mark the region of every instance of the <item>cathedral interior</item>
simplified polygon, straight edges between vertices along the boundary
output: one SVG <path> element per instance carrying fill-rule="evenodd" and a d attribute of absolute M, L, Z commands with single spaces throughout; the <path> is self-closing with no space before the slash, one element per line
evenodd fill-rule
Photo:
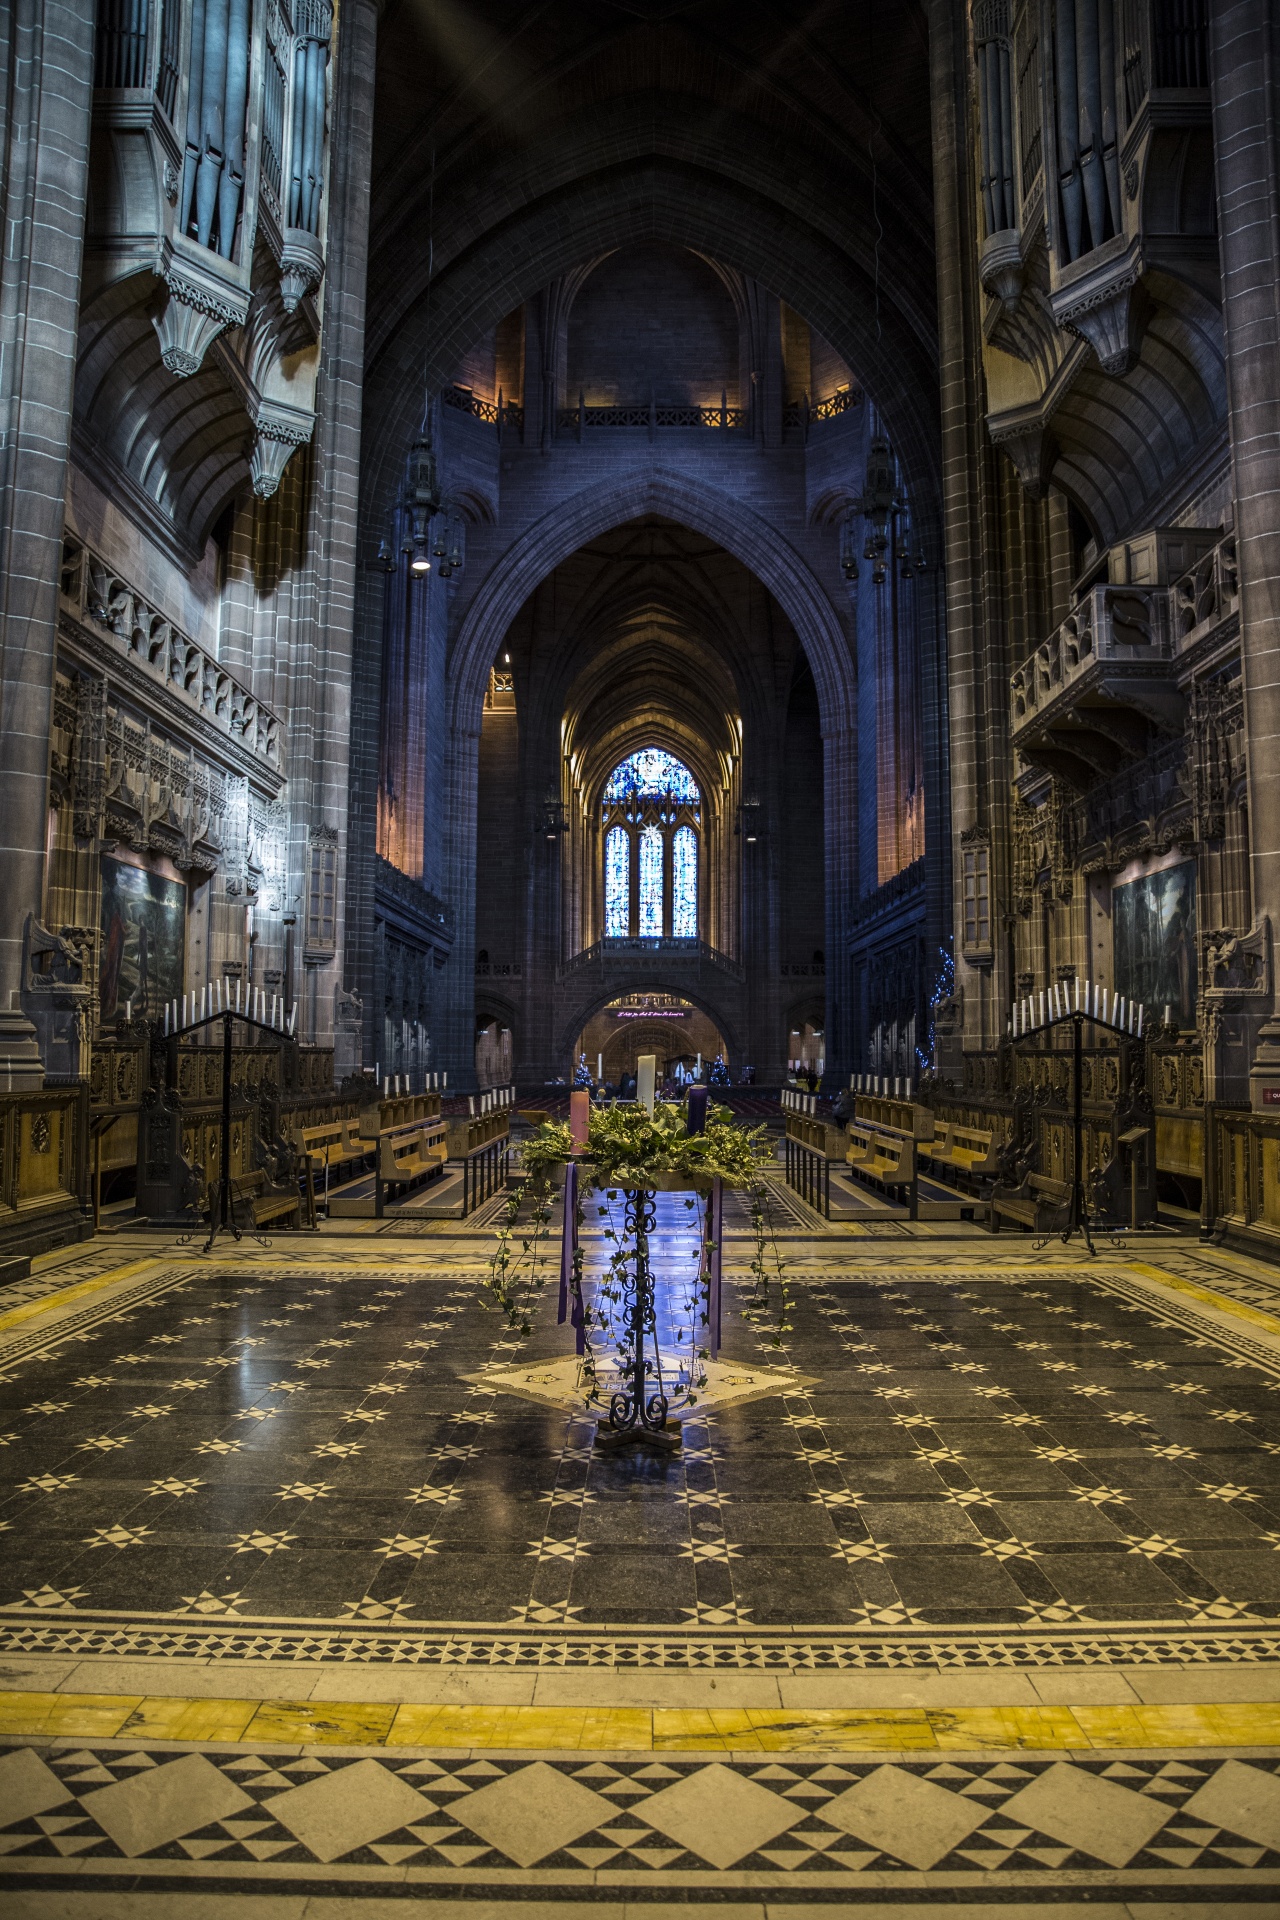
<path fill-rule="evenodd" d="M 11 1920 L 367 1920 L 419 1900 L 456 1919 L 851 1913 L 1262 1915 L 1280 1892 L 1280 4 L 1243 0 L 310 0 L 6 0 L 0 31 L 0 1863 Z M 591 1187 L 572 1145 L 542 1200 L 522 1172 L 548 1127 L 642 1122 L 655 1092 L 693 1139 L 700 1086 L 757 1158 L 752 1179 Z M 652 1338 L 658 1395 L 630 1433 L 589 1357 L 629 1257 L 635 1352 Z M 523 1233 L 551 1264 L 513 1313 L 500 1266 Z"/>

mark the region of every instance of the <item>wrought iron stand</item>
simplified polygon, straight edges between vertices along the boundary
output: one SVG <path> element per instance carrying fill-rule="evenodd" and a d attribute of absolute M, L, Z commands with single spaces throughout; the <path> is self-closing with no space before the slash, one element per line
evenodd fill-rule
<path fill-rule="evenodd" d="M 607 1426 L 601 1423 L 597 1443 L 609 1448 L 640 1444 L 670 1451 L 680 1446 L 679 1424 L 668 1422 L 669 1402 L 663 1386 L 654 1283 L 649 1254 L 649 1236 L 656 1224 L 655 1193 L 649 1190 L 628 1190 L 625 1202 L 625 1225 L 634 1242 L 627 1359 L 624 1371 L 626 1385 L 612 1395 Z M 652 1359 L 645 1357 L 651 1343 Z"/>

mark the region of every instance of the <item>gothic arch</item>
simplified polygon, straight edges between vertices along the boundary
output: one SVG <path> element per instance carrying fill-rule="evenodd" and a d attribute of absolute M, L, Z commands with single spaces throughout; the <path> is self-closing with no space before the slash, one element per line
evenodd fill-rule
<path fill-rule="evenodd" d="M 836 610 L 804 558 L 773 526 L 741 501 L 717 489 L 662 470 L 628 478 L 609 490 L 585 487 L 528 527 L 481 583 L 452 645 L 450 663 L 450 726 L 472 732 L 478 725 L 489 670 L 501 640 L 534 587 L 577 549 L 604 532 L 648 514 L 661 515 L 714 539 L 767 587 L 789 619 L 807 655 L 817 688 L 825 728 L 851 725 L 855 693 L 848 642 Z"/>

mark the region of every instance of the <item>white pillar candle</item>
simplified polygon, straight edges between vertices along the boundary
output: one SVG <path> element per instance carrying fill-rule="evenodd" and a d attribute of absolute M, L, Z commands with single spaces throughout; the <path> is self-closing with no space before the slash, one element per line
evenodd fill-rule
<path fill-rule="evenodd" d="M 1143 1034 L 1144 1019 L 1145 1005 L 1139 1004 L 1137 1011 L 1137 1037 L 1141 1038 Z"/>
<path fill-rule="evenodd" d="M 650 1114 L 654 1112 L 656 1081 L 656 1056 L 649 1054 L 639 1056 L 637 1063 L 637 1102 L 646 1107 Z"/>
<path fill-rule="evenodd" d="M 447 1085 L 448 1079 L 447 1070 L 443 1070 L 441 1078 L 442 1088 L 447 1091 Z"/>

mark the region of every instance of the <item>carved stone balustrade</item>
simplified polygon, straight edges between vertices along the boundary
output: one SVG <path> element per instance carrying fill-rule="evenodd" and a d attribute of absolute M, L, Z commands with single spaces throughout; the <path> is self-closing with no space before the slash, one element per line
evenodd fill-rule
<path fill-rule="evenodd" d="M 114 649 L 201 718 L 268 763 L 278 776 L 283 767 L 284 731 L 278 716 L 199 644 L 148 602 L 144 595 L 77 539 L 69 535 L 64 541 L 60 589 L 63 606 L 75 619 L 99 631 Z"/>
<path fill-rule="evenodd" d="M 1197 650 L 1203 641 L 1225 638 L 1228 622 L 1238 629 L 1239 609 L 1239 581 L 1234 532 L 1222 540 L 1176 581 L 1171 590 L 1171 617 L 1176 649 L 1181 656 Z"/>
<path fill-rule="evenodd" d="M 1011 729 L 1013 742 L 1026 760 L 1085 789 L 1126 761 L 1141 759 L 1151 748 L 1153 735 L 1172 735 L 1184 724 L 1184 701 L 1169 669 L 1173 651 L 1166 591 L 1102 584 L 1085 594 L 1066 620 L 1014 673 L 1011 680 Z"/>

